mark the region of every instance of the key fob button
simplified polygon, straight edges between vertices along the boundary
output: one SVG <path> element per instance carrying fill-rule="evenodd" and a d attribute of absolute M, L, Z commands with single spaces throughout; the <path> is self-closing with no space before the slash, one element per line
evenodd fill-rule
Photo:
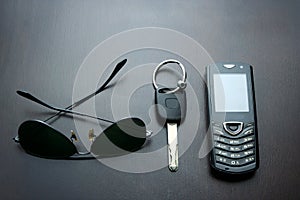
<path fill-rule="evenodd" d="M 175 98 L 166 98 L 165 103 L 166 107 L 170 109 L 176 109 L 180 108 L 180 104 L 179 104 L 177 99 Z"/>

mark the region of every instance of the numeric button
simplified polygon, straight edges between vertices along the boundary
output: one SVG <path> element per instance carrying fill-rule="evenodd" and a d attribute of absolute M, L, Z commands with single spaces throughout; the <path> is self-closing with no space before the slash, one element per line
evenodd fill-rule
<path fill-rule="evenodd" d="M 244 158 L 240 160 L 242 166 L 243 165 L 249 164 L 255 161 L 255 157 L 253 154 L 252 156 Z"/>
<path fill-rule="evenodd" d="M 216 156 L 216 161 L 220 163 L 227 164 L 225 165 L 230 165 L 230 159 L 224 158 L 220 156 Z"/>
<path fill-rule="evenodd" d="M 215 142 L 214 145 L 214 147 L 225 150 L 229 151 L 231 147 L 227 145 L 221 143 Z"/>

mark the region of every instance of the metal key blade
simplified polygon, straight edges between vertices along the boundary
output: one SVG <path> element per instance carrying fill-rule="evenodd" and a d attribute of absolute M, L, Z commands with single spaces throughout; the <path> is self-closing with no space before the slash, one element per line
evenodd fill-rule
<path fill-rule="evenodd" d="M 174 172 L 178 170 L 178 149 L 177 132 L 177 123 L 167 123 L 167 128 L 168 146 L 168 152 L 169 162 L 169 166 L 168 166 L 170 171 Z"/>

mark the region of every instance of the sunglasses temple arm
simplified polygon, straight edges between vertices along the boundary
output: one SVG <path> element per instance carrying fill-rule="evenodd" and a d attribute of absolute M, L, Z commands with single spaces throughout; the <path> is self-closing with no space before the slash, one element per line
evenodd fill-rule
<path fill-rule="evenodd" d="M 107 85 L 116 75 L 126 63 L 127 61 L 127 59 L 125 59 L 123 60 L 117 64 L 115 68 L 109 77 L 100 88 L 91 94 L 85 97 L 69 106 L 64 109 L 66 110 L 71 110 L 89 99 L 103 91 Z M 59 111 L 59 112 L 50 117 L 43 121 L 48 121 L 53 118 L 63 113 L 63 111 Z"/>
<path fill-rule="evenodd" d="M 124 60 L 118 63 L 113 71 L 109 77 L 103 84 L 102 86 L 93 93 L 74 103 L 66 108 L 64 109 L 71 109 L 79 105 L 96 95 L 103 91 L 108 84 L 116 75 L 126 63 L 127 61 L 127 59 L 124 59 Z"/>
<path fill-rule="evenodd" d="M 83 113 L 73 111 L 59 108 L 51 106 L 48 104 L 42 101 L 30 94 L 30 93 L 18 90 L 17 93 L 18 94 L 23 97 L 32 101 L 33 101 L 50 109 L 53 110 L 60 112 L 62 112 L 77 115 L 87 117 L 99 120 L 111 123 L 115 123 L 113 121 L 97 117 L 88 115 Z"/>
<path fill-rule="evenodd" d="M 115 76 L 126 63 L 127 61 L 127 59 L 124 59 L 124 60 L 118 63 L 113 71 L 109 77 L 104 83 L 94 94 L 95 95 L 96 95 L 104 90 L 105 88 L 108 84 Z"/>

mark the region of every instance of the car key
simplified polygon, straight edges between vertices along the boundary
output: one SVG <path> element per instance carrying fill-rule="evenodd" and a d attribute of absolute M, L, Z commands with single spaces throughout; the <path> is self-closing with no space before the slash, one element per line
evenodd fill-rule
<path fill-rule="evenodd" d="M 177 129 L 179 124 L 182 119 L 182 115 L 186 108 L 185 101 L 186 100 L 185 91 L 180 90 L 175 93 L 165 93 L 170 89 L 163 88 L 155 90 L 155 101 L 157 105 L 158 103 L 157 109 L 158 113 L 162 118 L 166 119 L 167 129 L 168 151 L 168 162 L 169 162 L 168 166 L 170 171 L 174 172 L 178 170 L 178 150 Z"/>
<path fill-rule="evenodd" d="M 174 172 L 178 170 L 178 150 L 177 131 L 177 127 L 182 119 L 182 114 L 186 112 L 186 98 L 184 89 L 186 88 L 186 82 L 187 74 L 184 65 L 180 61 L 173 59 L 167 59 L 157 65 L 154 71 L 152 76 L 152 80 L 153 86 L 155 90 L 155 102 L 158 106 L 157 107 L 158 114 L 162 117 L 166 119 L 167 127 L 168 152 L 169 166 L 170 171 Z M 181 69 L 182 73 L 182 79 L 177 82 L 177 87 L 171 89 L 163 88 L 159 87 L 156 81 L 156 76 L 158 72 L 161 67 L 170 63 L 174 63 L 178 65 Z"/>

